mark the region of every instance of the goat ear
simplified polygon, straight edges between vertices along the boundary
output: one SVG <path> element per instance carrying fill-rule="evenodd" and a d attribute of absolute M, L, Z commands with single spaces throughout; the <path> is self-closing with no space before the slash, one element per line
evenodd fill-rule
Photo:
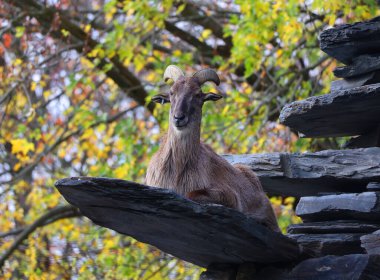
<path fill-rule="evenodd" d="M 203 100 L 204 102 L 209 101 L 216 101 L 222 98 L 223 96 L 220 94 L 210 93 L 206 93 L 204 96 Z"/>
<path fill-rule="evenodd" d="M 168 96 L 164 94 L 160 94 L 153 96 L 151 99 L 151 101 L 162 104 L 166 103 L 170 103 L 170 100 Z"/>

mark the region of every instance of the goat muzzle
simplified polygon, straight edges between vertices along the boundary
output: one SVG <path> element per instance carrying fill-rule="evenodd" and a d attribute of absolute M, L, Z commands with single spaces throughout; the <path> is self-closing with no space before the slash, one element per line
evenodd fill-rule
<path fill-rule="evenodd" d="M 188 118 L 184 115 L 180 115 L 182 116 L 174 116 L 174 123 L 175 127 L 179 128 L 184 127 L 188 124 Z"/>

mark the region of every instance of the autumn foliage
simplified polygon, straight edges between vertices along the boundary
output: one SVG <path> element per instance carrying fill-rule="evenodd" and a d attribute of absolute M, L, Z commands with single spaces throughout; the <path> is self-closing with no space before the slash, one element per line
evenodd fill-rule
<path fill-rule="evenodd" d="M 328 85 L 336 63 L 319 50 L 317 37 L 321 31 L 334 25 L 371 18 L 379 14 L 375 0 L 351 1 L 247 1 L 243 0 L 225 1 L 89 0 L 5 0 L 0 2 L 0 232 L 0 279 L 198 279 L 200 268 L 167 255 L 154 248 L 95 225 L 67 204 L 54 187 L 56 179 L 72 176 L 106 176 L 142 182 L 151 155 L 157 150 L 161 131 L 167 130 L 168 106 L 155 107 L 150 101 L 151 96 L 167 89 L 162 80 L 163 71 L 168 64 L 178 65 L 188 73 L 208 67 L 216 69 L 223 82 L 218 89 L 206 84 L 208 90 L 221 92 L 227 96 L 223 101 L 205 105 L 201 137 L 219 153 L 250 153 L 288 151 L 294 152 L 335 146 L 338 142 L 325 139 L 312 141 L 299 138 L 277 122 L 280 109 L 290 101 L 328 92 Z M 282 229 L 298 220 L 293 214 L 294 198 L 271 198 Z"/>

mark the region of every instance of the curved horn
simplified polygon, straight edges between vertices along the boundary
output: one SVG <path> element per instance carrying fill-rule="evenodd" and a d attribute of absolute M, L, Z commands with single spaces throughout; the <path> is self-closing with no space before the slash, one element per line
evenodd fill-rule
<path fill-rule="evenodd" d="M 164 73 L 164 81 L 166 82 L 170 79 L 171 79 L 175 82 L 179 77 L 184 76 L 184 74 L 180 68 L 176 66 L 172 65 L 169 65 L 166 69 Z"/>
<path fill-rule="evenodd" d="M 210 69 L 204 69 L 195 73 L 193 76 L 194 77 L 198 78 L 200 85 L 208 81 L 211 81 L 218 85 L 220 84 L 220 80 L 217 74 L 214 70 Z"/>

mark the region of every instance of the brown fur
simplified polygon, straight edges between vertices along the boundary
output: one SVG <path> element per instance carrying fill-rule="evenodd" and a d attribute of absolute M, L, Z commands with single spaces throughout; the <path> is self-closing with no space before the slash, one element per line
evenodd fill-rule
<path fill-rule="evenodd" d="M 169 129 L 167 134 L 162 140 L 159 150 L 152 158 L 147 170 L 146 181 L 148 185 L 170 189 L 185 197 L 201 203 L 212 203 L 221 204 L 238 210 L 254 218 L 268 227 L 275 231 L 280 231 L 276 219 L 274 212 L 267 197 L 264 192 L 257 176 L 246 166 L 237 164 L 233 166 L 220 156 L 215 153 L 212 148 L 200 141 L 200 128 L 203 102 L 207 100 L 216 100 L 215 96 L 208 97 L 202 93 L 196 78 L 181 78 L 172 86 L 172 92 L 169 97 L 171 104 Z M 185 115 L 185 126 L 177 127 L 174 116 L 181 115 Z"/>

